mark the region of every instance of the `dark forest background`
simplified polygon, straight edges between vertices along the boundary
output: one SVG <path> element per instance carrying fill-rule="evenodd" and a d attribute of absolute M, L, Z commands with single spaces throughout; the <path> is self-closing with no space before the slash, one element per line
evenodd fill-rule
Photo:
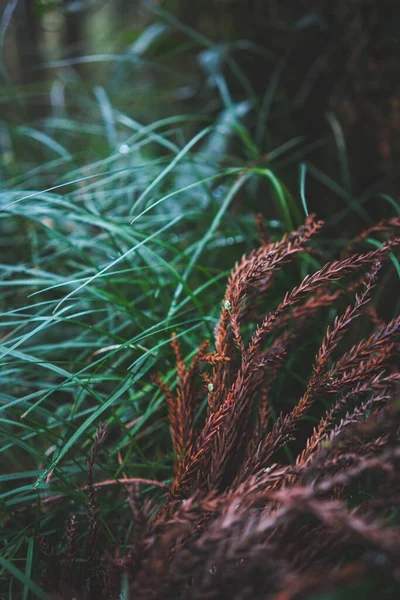
<path fill-rule="evenodd" d="M 339 180 L 359 201 L 358 214 L 364 210 L 375 220 L 391 211 L 385 200 L 377 199 L 376 192 L 395 194 L 398 176 L 400 112 L 399 81 L 399 42 L 400 9 L 396 0 L 280 0 L 194 0 L 189 2 L 173 0 L 140 2 L 119 0 L 15 0 L 3 6 L 3 66 L 2 107 L 3 117 L 16 120 L 37 119 L 49 114 L 49 88 L 71 78 L 88 87 L 101 83 L 119 107 L 145 114 L 146 121 L 179 112 L 217 113 L 220 107 L 211 90 L 217 70 L 224 70 L 233 102 L 249 102 L 247 123 L 255 119 L 255 108 L 273 96 L 268 133 L 276 145 L 299 136 L 307 140 L 307 157 L 334 180 Z M 310 208 L 325 216 L 333 213 L 340 202 L 331 187 L 314 176 L 309 193 Z M 135 41 L 141 36 L 140 52 L 147 52 L 147 58 L 160 59 L 160 65 L 175 71 L 173 82 L 162 68 L 155 69 L 145 63 L 138 69 L 134 66 Z M 146 89 L 156 84 L 159 97 L 147 102 Z M 229 58 L 234 60 L 243 77 L 230 69 Z M 296 185 L 297 175 L 289 171 L 284 175 Z"/>

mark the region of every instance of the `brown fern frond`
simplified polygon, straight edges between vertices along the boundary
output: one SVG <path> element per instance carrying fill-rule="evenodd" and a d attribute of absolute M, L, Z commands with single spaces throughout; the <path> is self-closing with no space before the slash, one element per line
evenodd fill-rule
<path fill-rule="evenodd" d="M 315 215 L 310 215 L 302 227 L 283 238 L 280 242 L 263 247 L 248 257 L 243 257 L 240 265 L 231 274 L 225 297 L 225 309 L 229 307 L 230 322 L 235 340 L 243 352 L 244 348 L 241 339 L 240 329 L 242 308 L 246 296 L 255 284 L 257 284 L 257 295 L 265 294 L 267 290 L 272 277 L 272 273 L 286 264 L 298 253 L 304 251 L 310 238 L 318 232 L 323 223 L 315 220 Z"/>
<path fill-rule="evenodd" d="M 307 440 L 305 449 L 297 458 L 296 465 L 305 465 L 321 446 L 326 439 L 329 432 L 333 429 L 337 429 L 336 421 L 338 416 L 349 403 L 349 400 L 359 395 L 371 392 L 374 388 L 373 380 L 369 380 L 371 381 L 358 383 L 355 388 L 346 393 L 342 394 L 332 407 L 321 419 L 318 427 L 314 429 L 312 436 Z M 392 396 L 385 387 L 372 396 L 364 406 L 364 413 L 373 404 L 379 404 L 384 400 L 390 400 Z"/>
<path fill-rule="evenodd" d="M 77 532 L 77 521 L 75 516 L 72 516 L 70 520 L 67 523 L 65 529 L 65 538 L 66 540 L 65 545 L 66 547 L 63 559 L 60 583 L 62 587 L 66 585 L 71 585 L 73 578 L 73 568 L 75 559 L 78 553 Z"/>
<path fill-rule="evenodd" d="M 184 362 L 182 356 L 180 345 L 175 333 L 172 334 L 171 345 L 172 347 L 175 355 L 177 368 L 177 373 L 178 379 L 183 379 L 185 372 L 185 367 Z"/>
<path fill-rule="evenodd" d="M 99 531 L 99 523 L 98 519 L 99 509 L 94 483 L 93 474 L 99 452 L 103 444 L 107 430 L 107 422 L 101 424 L 94 437 L 88 462 L 88 534 L 86 540 L 85 556 L 87 564 L 92 564 L 97 552 L 97 539 Z"/>
<path fill-rule="evenodd" d="M 349 305 L 344 314 L 336 318 L 333 327 L 328 329 L 317 356 L 312 375 L 307 386 L 305 393 L 297 405 L 293 410 L 292 416 L 293 422 L 303 416 L 318 395 L 326 390 L 327 384 L 331 388 L 331 384 L 324 376 L 329 359 L 343 337 L 352 321 L 360 316 L 361 312 L 365 305 L 369 302 L 371 289 L 375 284 L 378 271 L 381 267 L 381 263 L 377 261 L 368 277 L 364 290 L 360 295 L 356 295 L 356 299 L 354 305 Z M 332 369 L 329 377 L 332 377 Z"/>
<path fill-rule="evenodd" d="M 377 356 L 381 353 L 388 356 L 393 348 L 392 342 L 396 339 L 400 332 L 400 316 L 399 316 L 374 333 L 367 339 L 362 341 L 347 352 L 337 361 L 332 369 L 331 376 L 342 373 L 349 369 L 360 365 L 361 372 L 361 363 L 366 360 Z"/>
<path fill-rule="evenodd" d="M 264 246 L 246 256 L 242 257 L 241 262 L 236 264 L 229 278 L 221 315 L 215 330 L 215 345 L 218 354 L 230 358 L 234 356 L 235 343 L 244 353 L 244 346 L 240 331 L 243 314 L 244 303 L 247 297 L 250 302 L 247 306 L 247 310 L 251 309 L 251 291 L 256 289 L 256 294 L 253 299 L 265 294 L 272 281 L 275 271 L 291 261 L 296 254 L 304 251 L 311 237 L 315 235 L 322 227 L 322 221 L 316 221 L 314 214 L 309 216 L 303 226 L 296 231 L 284 237 L 281 241 Z M 222 402 L 230 383 L 226 371 L 221 367 L 216 369 L 215 375 L 212 382 L 214 387 L 218 392 L 214 397 L 211 409 L 215 411 Z"/>
<path fill-rule="evenodd" d="M 179 456 L 181 452 L 182 437 L 181 433 L 176 400 L 170 388 L 161 379 L 158 374 L 152 374 L 152 380 L 160 389 L 163 393 L 168 405 L 168 417 L 170 428 L 172 442 L 175 454 Z"/>
<path fill-rule="evenodd" d="M 301 284 L 286 294 L 284 298 L 275 311 L 266 316 L 262 323 L 256 330 L 247 353 L 249 355 L 253 354 L 257 352 L 263 340 L 274 328 L 281 314 L 298 303 L 308 294 L 314 292 L 329 282 L 338 281 L 344 278 L 350 274 L 370 265 L 383 258 L 396 246 L 400 244 L 400 240 L 393 240 L 383 244 L 381 248 L 371 251 L 366 254 L 357 255 L 338 261 L 334 261 L 323 266 L 320 270 L 313 274 L 305 277 Z"/>
<path fill-rule="evenodd" d="M 348 255 L 352 254 L 357 246 L 361 244 L 369 237 L 374 233 L 380 233 L 387 232 L 391 235 L 395 234 L 397 236 L 400 232 L 400 216 L 396 216 L 389 219 L 385 219 L 365 230 L 360 234 L 347 246 L 345 250 L 344 255 Z"/>
<path fill-rule="evenodd" d="M 209 344 L 209 340 L 204 340 L 197 351 L 192 361 L 188 370 L 190 377 L 193 377 L 197 372 L 200 362 L 207 362 L 207 358 L 210 354 L 208 352 Z"/>
<path fill-rule="evenodd" d="M 182 471 L 182 463 L 186 460 L 193 447 L 195 433 L 193 427 L 193 421 L 198 405 L 198 393 L 194 386 L 194 380 L 201 362 L 217 363 L 225 359 L 208 351 L 209 342 L 205 340 L 196 352 L 188 369 L 186 369 L 181 353 L 180 347 L 174 334 L 171 342 L 176 359 L 178 376 L 175 395 L 156 373 L 151 377 L 162 391 L 167 401 L 169 409 L 168 416 L 172 441 L 175 453 L 175 475 Z"/>

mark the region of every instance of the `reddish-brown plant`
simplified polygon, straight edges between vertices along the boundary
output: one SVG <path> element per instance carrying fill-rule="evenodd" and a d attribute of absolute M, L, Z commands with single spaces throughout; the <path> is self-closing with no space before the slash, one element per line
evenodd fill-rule
<path fill-rule="evenodd" d="M 205 341 L 188 366 L 176 336 L 171 339 L 177 367 L 176 389 L 168 387 L 157 374 L 153 377 L 166 399 L 175 462 L 173 479 L 162 507 L 157 510 L 148 502 L 142 505 L 138 479 L 129 496 L 134 534 L 131 546 L 123 556 L 118 552 L 99 555 L 97 539 L 100 524 L 93 481 L 93 467 L 106 430 L 97 433 L 89 464 L 88 504 L 89 524 L 86 551 L 87 572 L 81 575 L 79 597 L 118 599 L 121 574 L 126 574 L 131 597 L 144 600 L 244 598 L 281 600 L 310 597 L 348 583 L 368 579 L 400 587 L 400 532 L 396 522 L 400 496 L 400 409 L 397 397 L 399 377 L 396 360 L 400 317 L 385 323 L 370 302 L 388 256 L 398 245 L 399 218 L 382 223 L 358 237 L 340 259 L 325 264 L 285 295 L 275 309 L 261 316 L 262 303 L 279 271 L 300 253 L 308 252 L 313 238 L 323 225 L 311 215 L 302 227 L 277 242 L 271 242 L 259 217 L 257 221 L 263 244 L 236 264 L 229 278 L 221 311 L 215 330 L 214 351 L 210 352 Z M 276 404 L 271 393 L 295 342 L 305 335 L 317 312 L 341 302 L 351 294 L 355 297 L 324 332 L 308 382 L 292 406 Z M 67 578 L 72 585 L 76 550 L 74 517 L 66 528 L 67 549 L 61 569 L 60 586 L 53 598 L 67 598 L 62 588 Z M 381 247 L 365 253 L 352 253 L 372 231 L 384 235 Z M 346 349 L 344 343 L 358 322 L 370 328 L 365 338 Z M 292 464 L 285 464 L 282 449 L 294 440 L 296 456 Z M 207 396 L 208 408 L 200 426 L 193 424 L 201 402 Z M 305 419 L 314 409 L 318 419 L 312 432 Z"/>

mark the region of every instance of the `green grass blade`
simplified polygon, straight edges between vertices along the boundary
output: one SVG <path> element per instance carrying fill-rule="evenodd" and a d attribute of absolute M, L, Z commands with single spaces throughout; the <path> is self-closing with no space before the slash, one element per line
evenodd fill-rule
<path fill-rule="evenodd" d="M 39 598 L 42 600 L 48 600 L 48 594 L 46 593 L 36 584 L 26 574 L 21 571 L 11 562 L 4 557 L 0 555 L 0 565 L 7 571 L 12 575 L 26 588 L 35 595 L 35 597 Z"/>

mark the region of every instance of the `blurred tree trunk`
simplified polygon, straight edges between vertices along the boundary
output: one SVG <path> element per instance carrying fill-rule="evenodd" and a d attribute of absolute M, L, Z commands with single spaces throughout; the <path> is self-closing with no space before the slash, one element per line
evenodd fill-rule
<path fill-rule="evenodd" d="M 65 17 L 64 41 L 66 53 L 69 58 L 81 56 L 85 51 L 85 38 L 84 34 L 85 26 L 85 22 L 87 17 L 84 6 L 85 2 L 78 3 L 73 0 L 62 0 Z"/>
<path fill-rule="evenodd" d="M 43 73 L 35 68 L 41 63 L 41 56 L 39 47 L 40 39 L 40 21 L 35 10 L 35 0 L 19 0 L 14 11 L 15 32 L 17 49 L 19 59 L 20 71 L 18 79 L 23 84 L 36 83 Z"/>

